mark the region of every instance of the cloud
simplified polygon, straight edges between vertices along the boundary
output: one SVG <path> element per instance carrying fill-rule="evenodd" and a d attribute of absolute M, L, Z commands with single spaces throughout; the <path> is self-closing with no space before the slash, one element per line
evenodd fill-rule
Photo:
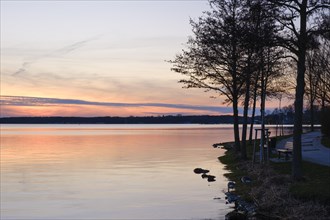
<path fill-rule="evenodd" d="M 11 75 L 16 75 L 21 74 L 27 71 L 27 69 L 30 65 L 35 63 L 42 59 L 52 57 L 56 57 L 63 56 L 72 52 L 82 47 L 88 43 L 95 40 L 100 38 L 102 36 L 100 35 L 93 37 L 85 40 L 76 42 L 72 44 L 68 45 L 64 47 L 36 57 L 32 58 L 27 61 L 23 62 L 20 68 Z"/>
<path fill-rule="evenodd" d="M 85 40 L 74 43 L 70 45 L 64 47 L 60 49 L 56 50 L 51 53 L 45 56 L 60 56 L 65 55 L 84 46 L 86 44 L 92 41 L 99 39 L 101 35 L 99 35 Z"/>
<path fill-rule="evenodd" d="M 31 63 L 32 62 L 24 62 L 21 66 L 17 71 L 12 74 L 15 75 L 25 72 L 27 68 Z"/>
<path fill-rule="evenodd" d="M 213 106 L 193 105 L 182 104 L 162 103 L 153 103 L 155 102 L 147 103 L 134 103 L 112 102 L 98 102 L 88 101 L 76 99 L 70 99 L 48 98 L 38 97 L 16 96 L 0 96 L 0 104 L 4 106 L 42 106 L 65 105 L 81 105 L 98 106 L 119 107 L 117 108 L 124 107 L 156 107 L 177 109 L 186 110 L 192 110 L 213 112 L 220 113 L 231 113 L 232 111 L 230 107 Z"/>

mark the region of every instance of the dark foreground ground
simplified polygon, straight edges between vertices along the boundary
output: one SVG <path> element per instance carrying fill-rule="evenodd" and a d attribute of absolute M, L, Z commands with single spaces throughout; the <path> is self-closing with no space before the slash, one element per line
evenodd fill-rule
<path fill-rule="evenodd" d="M 249 159 L 245 161 L 241 161 L 232 147 L 231 143 L 224 144 L 227 149 L 226 154 L 218 159 L 225 164 L 229 172 L 226 175 L 228 179 L 236 183 L 235 187 L 234 194 L 239 195 L 246 201 L 254 204 L 257 208 L 257 219 L 330 219 L 330 167 L 317 164 L 306 161 L 303 161 L 304 178 L 300 181 L 293 181 L 291 177 L 291 160 L 286 161 L 276 162 L 270 162 L 262 165 L 258 164 L 252 164 L 252 145 L 248 145 L 248 155 Z M 252 179 L 252 183 L 242 183 L 241 178 L 246 175 Z M 271 158 L 277 158 L 277 154 L 275 150 Z"/>

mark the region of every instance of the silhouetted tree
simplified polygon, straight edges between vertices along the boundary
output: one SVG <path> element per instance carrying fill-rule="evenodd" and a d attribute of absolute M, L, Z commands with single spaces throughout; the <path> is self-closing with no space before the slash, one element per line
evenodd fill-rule
<path fill-rule="evenodd" d="M 169 61 L 173 64 L 172 70 L 188 77 L 179 81 L 185 85 L 185 88 L 201 88 L 207 91 L 213 91 L 221 95 L 226 97 L 226 102 L 232 103 L 234 122 L 234 131 L 235 147 L 238 152 L 240 149 L 239 125 L 238 116 L 238 105 L 242 87 L 244 83 L 244 77 L 242 72 L 243 52 L 241 31 L 243 30 L 242 23 L 243 13 L 242 0 L 211 0 L 210 3 L 212 10 L 209 12 L 204 12 L 204 16 L 200 17 L 197 21 L 190 21 L 194 35 L 188 40 L 187 44 L 188 48 L 183 50 L 181 54 L 177 55 L 173 61 Z"/>
<path fill-rule="evenodd" d="M 243 151 L 246 147 L 247 125 L 247 120 L 249 105 L 252 96 L 252 114 L 250 130 L 250 140 L 252 140 L 252 135 L 257 96 L 259 96 L 261 107 L 261 115 L 264 119 L 265 103 L 267 97 L 272 97 L 284 92 L 287 85 L 281 80 L 284 73 L 282 69 L 283 63 L 282 61 L 284 57 L 283 50 L 277 46 L 275 39 L 276 34 L 278 30 L 275 24 L 275 14 L 274 5 L 269 4 L 267 0 L 247 0 L 244 2 L 245 12 L 245 17 L 243 22 L 246 29 L 243 33 L 244 38 L 243 46 L 245 50 L 245 58 L 246 56 L 243 72 L 245 77 L 244 92 L 244 102 L 242 137 L 242 155 Z M 264 135 L 262 135 L 262 142 L 264 142 Z M 265 129 L 264 123 L 262 123 L 262 128 Z"/>
<path fill-rule="evenodd" d="M 287 49 L 292 53 L 292 57 L 297 63 L 296 89 L 295 94 L 295 116 L 294 121 L 293 144 L 292 178 L 297 179 L 301 179 L 303 174 L 302 167 L 301 139 L 302 129 L 303 102 L 305 82 L 305 74 L 306 66 L 305 68 L 307 45 L 314 35 L 327 31 L 323 29 L 320 29 L 321 25 L 315 22 L 322 18 L 318 15 L 321 15 L 320 10 L 329 10 L 329 2 L 320 0 L 270 0 L 274 5 L 278 6 L 278 14 L 276 18 L 283 30 L 278 39 L 281 46 Z"/>
<path fill-rule="evenodd" d="M 259 77 L 257 74 L 253 88 L 252 101 L 251 99 L 252 105 L 251 121 L 250 125 L 249 142 L 249 144 L 252 144 L 253 132 L 254 124 L 255 120 L 255 116 L 256 106 L 258 94 L 258 85 Z"/>
<path fill-rule="evenodd" d="M 245 1 L 244 6 L 245 7 L 244 22 L 243 28 L 245 28 L 243 37 L 242 41 L 244 48 L 245 52 L 244 56 L 246 57 L 244 66 L 243 71 L 245 81 L 243 89 L 244 94 L 243 109 L 243 114 L 242 141 L 242 149 L 241 153 L 243 158 L 246 158 L 246 141 L 247 133 L 248 117 L 248 113 L 250 101 L 251 96 L 255 95 L 254 99 L 256 99 L 258 84 L 260 76 L 259 75 L 259 61 L 258 57 L 259 53 L 263 50 L 265 46 L 265 42 L 269 42 L 268 35 L 263 34 L 267 31 L 272 33 L 274 31 L 269 29 L 275 25 L 271 25 L 272 21 L 267 10 L 265 6 L 264 1 L 260 0 L 252 0 L 250 1 Z M 252 87 L 254 92 L 252 95 L 250 89 Z M 255 119 L 253 114 L 252 121 Z M 254 109 L 255 111 L 255 104 Z"/>
<path fill-rule="evenodd" d="M 318 71 L 316 72 L 317 82 L 317 88 L 316 95 L 321 105 L 321 110 L 324 111 L 325 107 L 330 105 L 330 38 L 322 38 L 322 43 L 317 52 L 315 60 L 316 60 L 317 68 Z"/>
<path fill-rule="evenodd" d="M 323 70 L 321 69 L 320 60 L 319 61 L 321 55 L 320 52 L 321 52 L 319 46 L 320 48 L 319 42 L 315 42 L 315 44 L 307 51 L 306 56 L 306 80 L 305 78 L 306 84 L 306 95 L 308 98 L 309 105 L 310 119 L 311 131 L 314 131 L 314 108 L 315 102 L 317 98 L 318 88 L 318 82 Z"/>

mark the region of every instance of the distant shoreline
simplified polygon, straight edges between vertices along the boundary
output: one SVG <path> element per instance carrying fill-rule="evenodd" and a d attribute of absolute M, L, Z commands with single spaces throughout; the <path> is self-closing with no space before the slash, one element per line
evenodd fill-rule
<path fill-rule="evenodd" d="M 121 117 L 113 116 L 91 117 L 66 117 L 62 116 L 40 117 L 0 117 L 0 124 L 211 124 L 234 124 L 233 116 L 229 115 L 221 115 L 217 116 L 205 115 L 194 115 L 190 116 L 172 115 L 165 116 L 137 116 Z M 256 125 L 260 124 L 260 117 L 257 115 L 254 124 Z M 243 124 L 243 117 L 239 116 L 239 124 Z M 293 126 L 293 123 L 283 123 L 285 127 L 289 126 Z M 276 125 L 280 126 L 280 124 L 272 123 L 265 123 L 268 125 Z M 310 124 L 303 124 L 303 127 L 310 127 Z M 251 123 L 251 119 L 249 117 L 248 121 L 249 125 Z M 320 126 L 318 123 L 315 127 L 319 128 Z"/>
<path fill-rule="evenodd" d="M 108 116 L 104 117 L 44 117 L 4 117 L 0 118 L 0 124 L 230 124 L 234 123 L 233 116 L 228 115 L 214 116 L 207 115 L 195 116 L 183 116 L 179 115 L 173 116 L 144 116 L 116 117 L 112 117 Z M 240 121 L 242 121 L 242 117 L 240 117 Z"/>

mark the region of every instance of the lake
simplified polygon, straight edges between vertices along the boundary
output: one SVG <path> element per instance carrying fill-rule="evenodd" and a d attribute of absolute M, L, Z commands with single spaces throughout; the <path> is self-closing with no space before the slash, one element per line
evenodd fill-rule
<path fill-rule="evenodd" d="M 1 219 L 218 219 L 222 219 L 231 209 L 231 205 L 226 205 L 223 192 L 227 186 L 227 180 L 223 175 L 226 171 L 217 158 L 223 154 L 224 150 L 212 147 L 213 143 L 232 141 L 233 137 L 232 125 L 7 125 L 1 124 Z M 211 174 L 216 176 L 216 181 L 210 183 L 192 171 L 197 167 L 209 169 Z"/>

